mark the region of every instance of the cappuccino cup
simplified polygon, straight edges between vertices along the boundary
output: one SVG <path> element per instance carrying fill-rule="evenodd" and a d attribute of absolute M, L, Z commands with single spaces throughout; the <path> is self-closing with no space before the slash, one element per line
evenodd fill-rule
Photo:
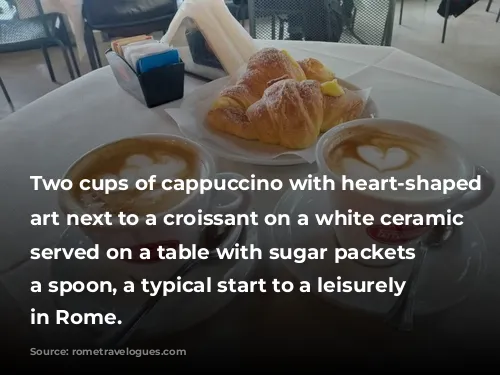
<path fill-rule="evenodd" d="M 333 212 L 346 215 L 356 213 L 373 217 L 373 225 L 334 225 L 339 247 L 358 250 L 380 248 L 397 250 L 415 248 L 422 237 L 431 229 L 433 225 L 416 225 L 412 223 L 391 223 L 391 217 L 400 214 L 397 218 L 445 214 L 450 215 L 461 214 L 483 203 L 491 195 L 496 181 L 485 168 L 474 164 L 454 141 L 437 132 L 409 122 L 379 118 L 355 120 L 333 128 L 319 140 L 316 150 L 316 158 L 320 174 L 335 181 L 335 189 L 328 193 Z M 461 189 L 456 188 L 446 192 L 424 182 L 445 181 L 480 181 L 480 189 L 472 189 L 463 182 Z M 357 260 L 364 265 L 381 267 L 394 265 L 403 259 L 391 256 L 384 259 Z M 383 187 L 383 181 L 398 181 L 392 185 L 386 184 L 384 189 L 369 189 L 370 182 L 375 181 L 375 186 Z"/>
<path fill-rule="evenodd" d="M 156 250 L 161 246 L 169 249 L 192 248 L 199 245 L 204 228 L 203 224 L 187 225 L 178 222 L 171 224 L 177 215 L 222 214 L 245 214 L 251 205 L 252 195 L 250 191 L 239 191 L 223 192 L 209 191 L 202 194 L 197 190 L 189 192 L 174 188 L 171 183 L 168 189 L 162 182 L 175 181 L 227 179 L 244 179 L 241 175 L 230 173 L 216 173 L 214 158 L 200 145 L 181 137 L 158 134 L 147 134 L 120 140 L 100 146 L 88 152 L 70 166 L 63 178 L 73 181 L 73 188 L 68 191 L 60 191 L 58 199 L 61 211 L 65 214 L 88 215 L 111 214 L 111 225 L 79 225 L 80 229 L 100 248 L 99 260 L 109 262 L 110 268 L 126 272 L 131 276 L 138 279 L 145 278 L 155 280 L 167 278 L 187 260 L 160 259 Z M 110 249 L 131 249 L 132 259 L 109 259 L 104 252 Z M 221 248 L 231 246 L 241 229 L 235 226 L 220 244 Z M 118 213 L 133 214 L 139 219 L 135 225 L 120 225 Z M 156 175 L 155 181 L 145 189 L 136 187 L 147 180 Z M 140 253 L 143 248 L 150 249 L 150 259 L 140 259 Z M 156 218 L 156 225 L 151 225 L 146 218 Z M 218 200 L 215 194 L 229 195 Z M 170 217 L 168 225 L 163 222 L 166 215 Z M 223 201 L 224 205 L 215 205 L 219 201 Z"/>

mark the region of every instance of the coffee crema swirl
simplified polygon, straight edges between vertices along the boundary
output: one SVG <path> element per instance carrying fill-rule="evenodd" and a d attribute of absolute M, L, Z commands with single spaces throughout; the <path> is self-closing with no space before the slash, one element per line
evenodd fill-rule
<path fill-rule="evenodd" d="M 420 158 L 419 149 L 425 148 L 425 144 L 417 139 L 389 133 L 374 129 L 359 129 L 352 131 L 348 131 L 338 141 L 333 141 L 326 153 L 326 160 L 330 169 L 338 173 L 349 174 L 344 165 L 345 159 L 351 159 L 382 172 L 387 172 L 401 170 L 409 168 Z M 399 158 L 404 157 L 404 161 L 385 167 L 381 167 L 371 160 L 365 155 L 360 154 L 363 148 L 371 148 L 382 153 L 378 156 L 383 159 L 387 157 L 389 151 L 397 151 L 400 153 Z"/>
<path fill-rule="evenodd" d="M 141 216 L 151 213 L 164 212 L 180 203 L 188 197 L 184 191 L 173 190 L 164 190 L 161 185 L 163 180 L 176 180 L 199 179 L 201 171 L 201 163 L 198 153 L 191 147 L 178 141 L 149 138 L 135 138 L 122 140 L 106 146 L 91 153 L 81 161 L 77 167 L 78 171 L 73 178 L 74 184 L 73 195 L 85 211 L 93 213 L 109 212 L 116 215 L 121 212 L 129 214 L 133 213 Z M 115 189 L 107 194 L 102 189 L 82 190 L 78 183 L 84 179 L 90 180 L 102 187 L 106 180 L 125 181 L 128 188 Z M 136 181 L 140 179 L 148 180 L 152 175 L 156 175 L 156 182 L 152 189 L 140 190 L 135 188 Z"/>

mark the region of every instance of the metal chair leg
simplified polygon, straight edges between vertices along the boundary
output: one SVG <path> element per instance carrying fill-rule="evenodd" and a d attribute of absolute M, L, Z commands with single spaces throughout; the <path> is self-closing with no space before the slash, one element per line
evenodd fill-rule
<path fill-rule="evenodd" d="M 16 111 L 15 110 L 11 99 L 4 84 L 2 79 L 0 77 L 0 86 L 7 101 L 12 112 Z"/>
<path fill-rule="evenodd" d="M 496 22 L 498 23 L 500 19 L 500 9 L 499 12 L 497 16 Z"/>
<path fill-rule="evenodd" d="M 95 49 L 93 41 L 93 31 L 86 25 L 85 24 L 84 37 L 87 53 L 87 54 L 90 64 L 92 70 L 96 70 L 98 68 L 97 63 L 95 59 Z"/>
<path fill-rule="evenodd" d="M 98 49 L 97 42 L 96 42 L 94 34 L 92 33 L 93 42 L 95 54 L 96 60 L 97 62 L 99 67 L 102 67 L 102 63 L 100 57 L 99 51 Z"/>
<path fill-rule="evenodd" d="M 447 0 L 446 4 L 445 17 L 444 25 L 443 30 L 442 39 L 442 43 L 444 43 L 445 42 L 447 27 L 448 20 L 450 12 L 450 8 L 451 0 Z"/>
<path fill-rule="evenodd" d="M 70 37 L 65 23 L 64 20 L 61 20 L 61 26 L 62 36 L 64 39 L 63 41 L 66 45 L 69 50 L 70 56 L 74 66 L 75 71 L 77 76 L 80 77 L 81 75 L 78 62 L 75 55 Z"/>
<path fill-rule="evenodd" d="M 81 73 L 79 67 L 78 61 L 77 61 L 72 45 L 68 46 L 68 47 L 71 59 L 73 62 L 73 63 L 77 77 L 81 77 Z"/>
<path fill-rule="evenodd" d="M 236 14 L 236 18 L 240 24 L 244 27 L 245 25 L 245 19 L 244 21 L 243 16 L 244 7 L 243 5 L 239 5 Z"/>
<path fill-rule="evenodd" d="M 403 12 L 404 8 L 404 0 L 401 0 L 400 12 L 399 25 L 402 25 Z"/>
<path fill-rule="evenodd" d="M 486 10 L 486 12 L 489 12 L 490 8 L 492 4 L 493 0 L 489 0 Z"/>
<path fill-rule="evenodd" d="M 67 66 L 67 67 L 71 80 L 74 80 L 75 78 L 74 72 L 69 58 L 66 45 L 60 40 L 55 40 L 57 44 L 58 44 L 60 48 Z"/>
<path fill-rule="evenodd" d="M 56 83 L 56 80 L 54 72 L 50 58 L 46 45 L 42 47 L 42 52 L 47 66 L 50 77 L 52 82 Z"/>
<path fill-rule="evenodd" d="M 279 40 L 284 40 L 284 30 L 285 20 L 279 17 L 278 16 L 279 20 Z"/>
<path fill-rule="evenodd" d="M 272 15 L 271 26 L 272 28 L 271 37 L 273 40 L 276 39 L 276 16 L 274 15 Z"/>

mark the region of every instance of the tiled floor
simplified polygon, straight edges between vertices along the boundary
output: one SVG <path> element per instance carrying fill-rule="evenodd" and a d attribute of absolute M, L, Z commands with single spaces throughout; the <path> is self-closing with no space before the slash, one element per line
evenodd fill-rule
<path fill-rule="evenodd" d="M 403 24 L 399 27 L 399 3 L 396 16 L 393 39 L 393 46 L 439 65 L 500 95 L 500 23 L 495 23 L 496 15 L 500 7 L 500 0 L 495 0 L 489 14 L 485 11 L 488 0 L 482 0 L 457 19 L 451 18 L 449 22 L 446 44 L 440 43 L 443 24 L 443 18 L 436 13 L 440 0 L 405 0 Z M 0 55 L 0 75 L 4 80 L 17 109 L 26 105 L 59 86 L 51 82 L 40 50 Z M 58 81 L 64 83 L 70 79 L 60 52 L 56 47 L 50 51 Z M 8 115 L 11 111 L 0 93 L 0 119 Z M 82 62 L 81 69 L 84 73 L 89 71 L 88 62 Z M 100 48 L 102 52 L 108 47 L 109 43 L 101 43 Z"/>

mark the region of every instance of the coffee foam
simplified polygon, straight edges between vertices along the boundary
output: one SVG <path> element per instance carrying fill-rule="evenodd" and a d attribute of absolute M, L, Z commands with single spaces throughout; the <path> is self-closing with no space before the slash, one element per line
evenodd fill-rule
<path fill-rule="evenodd" d="M 120 171 L 118 176 L 112 176 L 117 179 L 127 179 L 131 188 L 138 179 L 148 179 L 151 175 L 156 175 L 158 180 L 171 179 L 179 178 L 183 176 L 188 168 L 187 162 L 182 158 L 177 155 L 157 155 L 157 159 L 155 160 L 145 155 L 140 154 L 136 154 L 127 158 L 123 167 Z"/>
<path fill-rule="evenodd" d="M 128 139 L 107 146 L 92 153 L 82 160 L 83 165 L 76 179 L 116 180 L 114 181 L 127 180 L 128 190 L 115 190 L 106 195 L 103 191 L 83 191 L 78 189 L 73 192 L 75 196 L 85 210 L 93 213 L 106 212 L 117 213 L 122 212 L 142 215 L 166 211 L 188 197 L 183 191 L 167 191 L 162 189 L 161 182 L 165 180 L 200 178 L 202 164 L 195 149 L 178 141 L 146 139 Z M 136 182 L 141 179 L 148 180 L 152 175 L 156 175 L 156 183 L 151 190 L 138 190 L 135 186 Z"/>
<path fill-rule="evenodd" d="M 424 179 L 459 179 L 464 177 L 466 171 L 464 159 L 458 153 L 453 151 L 450 145 L 444 140 L 433 133 L 418 127 L 414 128 L 378 125 L 363 125 L 352 128 L 348 128 L 338 134 L 325 149 L 325 158 L 330 169 L 335 173 L 353 179 L 376 179 L 380 180 L 394 177 L 400 182 L 420 176 Z M 442 194 L 437 191 L 407 191 L 402 188 L 397 191 L 381 191 L 377 194 L 408 195 L 422 197 L 427 197 Z"/>

